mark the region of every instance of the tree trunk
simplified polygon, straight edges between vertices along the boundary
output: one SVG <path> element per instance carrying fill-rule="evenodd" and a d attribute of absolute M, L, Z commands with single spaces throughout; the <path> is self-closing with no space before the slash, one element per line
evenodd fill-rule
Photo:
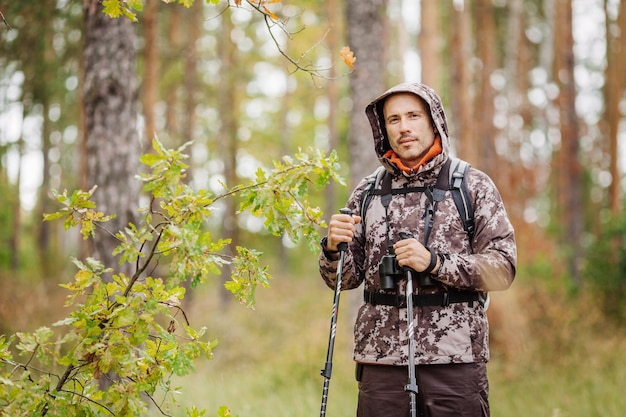
<path fill-rule="evenodd" d="M 478 151 L 475 141 L 476 137 L 473 133 L 475 124 L 473 112 L 473 99 L 470 93 L 470 88 L 472 76 L 469 64 L 472 57 L 471 44 L 472 38 L 470 8 L 462 5 L 458 9 L 456 6 L 452 12 L 451 38 L 450 44 L 455 46 L 450 48 L 452 62 L 450 75 L 452 80 L 451 113 L 454 123 L 451 127 L 451 136 L 457 139 L 454 143 L 458 156 L 473 164 L 478 163 Z"/>
<path fill-rule="evenodd" d="M 145 40 L 143 53 L 144 61 L 144 76 L 142 88 L 143 110 L 143 114 L 145 123 L 144 136 L 144 146 L 146 151 L 151 149 L 151 143 L 156 132 L 155 117 L 155 106 L 158 100 L 159 88 L 159 53 L 158 42 L 159 30 L 158 7 L 161 0 L 146 0 L 143 16 L 144 38 Z"/>
<path fill-rule="evenodd" d="M 184 104 L 185 114 L 185 118 L 182 132 L 183 140 L 186 142 L 194 139 L 194 130 L 196 127 L 196 114 L 195 110 L 198 102 L 198 95 L 200 84 L 198 74 L 198 51 L 197 44 L 202 35 L 203 14 L 204 6 L 202 2 L 196 1 L 189 9 L 185 11 L 186 19 L 189 23 L 188 38 L 185 46 L 184 73 L 183 83 L 185 88 L 185 100 Z"/>
<path fill-rule="evenodd" d="M 365 113 L 366 106 L 376 97 L 384 92 L 385 88 L 386 61 L 384 40 L 385 0 L 371 0 L 365 2 L 361 0 L 346 0 L 346 6 L 347 38 L 348 44 L 357 58 L 354 71 L 350 78 L 350 94 L 352 101 L 348 139 L 351 172 L 350 177 L 350 187 L 352 188 L 364 177 L 370 173 L 379 165 L 374 149 L 371 129 Z"/>
<path fill-rule="evenodd" d="M 124 228 L 130 222 L 134 222 L 138 206 L 139 184 L 134 178 L 138 170 L 138 159 L 139 139 L 137 129 L 137 88 L 133 23 L 126 18 L 112 19 L 104 14 L 100 0 L 84 0 L 85 31 L 84 52 L 84 67 L 85 71 L 83 104 L 85 113 L 85 130 L 87 169 L 87 181 L 90 187 L 94 185 L 98 186 L 93 198 L 99 210 L 107 214 L 115 214 L 116 218 L 104 226 L 113 233 Z M 116 239 L 101 231 L 94 240 L 93 255 L 109 268 L 118 264 L 111 253 L 117 244 Z M 132 271 L 129 265 L 121 269 L 127 274 Z"/>
<path fill-rule="evenodd" d="M 441 94 L 441 83 L 442 79 L 441 64 L 442 48 L 443 42 L 440 29 L 440 11 L 442 6 L 442 2 L 428 1 L 421 1 L 421 29 L 418 38 L 418 48 L 420 52 L 422 73 L 421 79 L 423 83 L 428 85 Z"/>
<path fill-rule="evenodd" d="M 559 87 L 559 95 L 557 99 L 557 104 L 559 109 L 561 142 L 558 154 L 556 191 L 559 217 L 561 223 L 562 241 L 566 250 L 566 255 L 569 273 L 574 284 L 578 286 L 581 284 L 582 252 L 581 238 L 583 229 L 582 186 L 582 169 L 579 159 L 579 136 L 578 119 L 575 106 L 576 94 L 576 89 L 574 77 L 574 62 L 572 24 L 572 5 L 570 0 L 557 0 L 555 9 L 557 18 L 555 24 L 555 78 Z"/>
<path fill-rule="evenodd" d="M 56 62 L 53 46 L 54 29 L 52 23 L 52 19 L 55 13 L 55 3 L 51 1 L 42 1 L 40 4 L 42 17 L 41 26 L 38 32 L 37 47 L 34 48 L 39 64 L 35 67 L 37 73 L 32 84 L 34 101 L 41 103 L 42 113 L 41 149 L 42 157 L 42 182 L 39 192 L 38 210 L 39 218 L 43 218 L 43 214 L 50 212 L 49 207 L 51 201 L 49 197 L 50 185 L 50 154 L 51 146 L 50 137 L 52 129 L 52 123 L 49 117 L 49 112 L 53 93 L 54 77 Z M 51 224 L 45 221 L 38 223 L 36 244 L 40 262 L 39 266 L 43 277 L 48 278 L 53 276 L 55 270 L 54 259 L 51 252 L 50 244 Z"/>
<path fill-rule="evenodd" d="M 339 112 L 338 105 L 340 97 L 339 92 L 339 83 L 336 78 L 337 74 L 336 67 L 332 66 L 330 69 L 328 84 L 326 89 L 329 106 L 328 122 L 329 142 L 329 151 L 338 149 L 339 145 Z M 331 54 L 335 54 L 338 49 L 340 44 L 341 24 L 341 17 L 339 9 L 338 0 L 328 0 L 326 4 L 326 13 L 329 27 L 328 44 L 328 48 Z M 325 209 L 326 217 L 328 218 L 339 209 L 336 199 L 336 185 L 332 181 L 325 189 L 326 208 Z"/>
<path fill-rule="evenodd" d="M 479 168 L 495 178 L 497 165 L 495 146 L 495 131 L 493 123 L 495 110 L 494 105 L 495 92 L 491 86 L 490 79 L 496 68 L 496 47 L 495 40 L 497 36 L 495 23 L 494 8 L 491 0 L 475 0 L 474 5 L 474 17 L 476 36 L 476 55 L 482 65 L 479 71 L 478 88 L 475 107 L 476 111 L 474 120 L 476 124 L 475 134 L 477 135 L 475 142 L 477 146 L 478 158 L 476 162 Z"/>
<path fill-rule="evenodd" d="M 176 72 L 168 67 L 178 65 L 179 60 L 171 58 L 179 56 L 181 51 L 185 46 L 183 43 L 183 34 L 186 27 L 182 16 L 183 10 L 179 7 L 173 7 L 168 10 L 167 45 L 165 56 L 170 58 L 164 65 L 163 71 L 166 73 Z M 177 99 L 179 88 L 179 81 L 170 81 L 162 86 L 166 105 L 165 108 L 165 130 L 168 137 L 175 137 L 176 133 L 180 131 L 180 122 L 177 111 Z"/>
<path fill-rule="evenodd" d="M 23 131 L 23 126 L 17 143 L 17 149 L 18 153 L 16 182 L 15 186 L 16 194 L 12 200 L 13 206 L 11 211 L 13 215 L 11 227 L 11 235 L 9 239 L 10 254 L 11 269 L 14 274 L 18 273 L 20 264 L 21 226 L 22 221 L 21 217 L 22 209 L 20 196 L 20 192 L 22 179 L 22 168 L 24 144 Z M 23 109 L 23 119 L 27 115 Z"/>
<path fill-rule="evenodd" d="M 498 159 L 503 159 L 509 163 L 499 164 L 497 182 L 500 192 L 505 203 L 510 203 L 524 199 L 521 193 L 529 188 L 523 184 L 529 176 L 524 173 L 524 168 L 520 160 L 520 148 L 528 133 L 521 124 L 524 92 L 528 90 L 528 82 L 529 76 L 526 71 L 528 55 L 524 32 L 523 5 L 523 0 L 510 0 L 508 4 L 507 34 L 504 49 L 504 72 L 508 75 L 503 93 L 507 100 L 506 118 L 507 124 L 504 132 L 506 139 L 504 155 Z M 523 204 L 508 204 L 508 210 L 509 216 L 514 224 L 520 224 L 512 219 L 520 219 L 524 209 Z"/>
<path fill-rule="evenodd" d="M 236 50 L 230 39 L 233 26 L 230 13 L 222 14 L 222 34 L 219 45 L 219 55 L 221 64 L 220 73 L 220 82 L 218 88 L 218 97 L 220 97 L 220 125 L 218 136 L 219 153 L 223 156 L 224 170 L 224 176 L 226 184 L 231 187 L 239 183 L 237 172 L 237 164 L 238 142 L 237 133 L 238 129 L 237 112 L 237 99 Z M 225 208 L 222 226 L 222 237 L 231 239 L 230 247 L 234 248 L 240 244 L 239 228 L 237 222 L 237 205 L 234 197 L 225 199 Z M 229 303 L 232 297 L 221 285 L 220 300 L 223 304 Z M 222 273 L 222 284 L 230 278 L 230 268 L 224 266 Z"/>
<path fill-rule="evenodd" d="M 619 166 L 619 159 L 620 155 L 618 143 L 619 125 L 621 117 L 620 108 L 620 102 L 624 89 L 624 55 L 623 34 L 626 30 L 626 20 L 623 0 L 619 4 L 617 20 L 612 21 L 605 2 L 607 59 L 607 64 L 605 72 L 605 91 L 607 135 L 609 142 L 610 171 L 612 179 L 609 191 L 609 206 L 612 214 L 616 216 L 621 213 L 621 176 Z"/>

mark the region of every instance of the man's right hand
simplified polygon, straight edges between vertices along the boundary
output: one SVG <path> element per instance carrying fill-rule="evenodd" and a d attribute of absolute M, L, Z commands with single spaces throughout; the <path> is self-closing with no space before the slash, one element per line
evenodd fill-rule
<path fill-rule="evenodd" d="M 333 214 L 330 219 L 327 237 L 327 251 L 332 252 L 338 251 L 338 244 L 344 242 L 348 243 L 352 241 L 355 230 L 355 225 L 361 222 L 361 217 L 357 215 L 344 214 L 338 213 L 340 214 Z"/>

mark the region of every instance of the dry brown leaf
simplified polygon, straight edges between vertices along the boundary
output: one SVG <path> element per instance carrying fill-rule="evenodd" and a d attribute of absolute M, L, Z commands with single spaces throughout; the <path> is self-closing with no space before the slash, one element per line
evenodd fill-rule
<path fill-rule="evenodd" d="M 353 52 L 348 46 L 344 46 L 340 51 L 340 56 L 343 60 L 346 65 L 348 65 L 351 70 L 355 69 L 354 68 L 354 62 L 356 61 L 356 57 L 355 57 Z"/>

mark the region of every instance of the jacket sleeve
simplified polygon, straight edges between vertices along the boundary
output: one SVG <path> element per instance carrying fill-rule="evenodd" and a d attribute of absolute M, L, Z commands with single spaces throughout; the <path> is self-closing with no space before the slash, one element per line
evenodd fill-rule
<path fill-rule="evenodd" d="M 348 250 L 345 252 L 342 270 L 342 289 L 353 289 L 359 287 L 363 281 L 362 260 L 364 256 L 364 249 L 360 235 L 361 226 L 357 224 L 357 230 L 355 238 L 349 245 Z M 329 288 L 334 289 L 336 284 L 338 261 L 330 258 L 321 249 L 318 260 L 320 275 Z M 351 209 L 354 214 L 359 214 L 361 197 L 366 182 L 364 179 L 355 189 L 346 203 L 346 207 Z"/>
<path fill-rule="evenodd" d="M 494 291 L 508 289 L 515 278 L 517 257 L 516 245 L 513 227 L 509 219 L 500 194 L 492 180 L 485 173 L 472 168 L 467 180 L 475 213 L 475 225 L 476 229 L 473 241 L 469 247 L 450 251 L 444 254 L 445 261 L 438 272 L 438 280 L 447 285 L 458 289 L 472 291 Z"/>

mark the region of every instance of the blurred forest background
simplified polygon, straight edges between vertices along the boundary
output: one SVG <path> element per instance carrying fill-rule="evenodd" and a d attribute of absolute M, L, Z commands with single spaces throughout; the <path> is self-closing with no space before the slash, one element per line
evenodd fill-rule
<path fill-rule="evenodd" d="M 103 17 L 97 1 L 41 0 L 36 2 L 0 0 L 0 325 L 0 334 L 31 330 L 60 316 L 66 292 L 57 286 L 75 273 L 68 257 L 90 255 L 111 262 L 110 244 L 90 245 L 58 223 L 42 222 L 42 214 L 58 210 L 50 190 L 100 187 L 94 196 L 102 212 L 119 214 L 114 227 L 124 227 L 140 203 L 141 194 L 134 176 L 140 171 L 139 156 L 149 151 L 155 134 L 169 148 L 191 141 L 189 183 L 198 189 L 221 189 L 220 182 L 233 185 L 252 178 L 256 169 L 308 146 L 338 151 L 348 187 L 332 185 L 314 198 L 328 216 L 342 207 L 353 185 L 377 166 L 364 109 L 367 103 L 387 88 L 401 81 L 421 81 L 438 90 L 445 104 L 456 154 L 490 175 L 500 189 L 516 231 L 519 256 L 517 280 L 510 291 L 494 294 L 490 308 L 492 351 L 490 368 L 492 416 L 622 416 L 625 409 L 626 353 L 626 217 L 623 206 L 626 124 L 626 9 L 624 0 L 368 0 L 191 2 L 190 6 L 145 0 L 136 21 Z M 180 404 L 207 407 L 211 416 L 220 405 L 228 405 L 236 416 L 303 416 L 318 412 L 332 294 L 319 280 L 316 254 L 288 240 L 270 236 L 256 218 L 237 215 L 235 204 L 224 204 L 210 228 L 239 244 L 263 250 L 273 276 L 272 288 L 259 291 L 255 311 L 237 306 L 223 289 L 222 278 L 189 294 L 189 320 L 208 326 L 212 337 L 220 341 L 213 361 L 199 364 L 197 374 L 181 380 Z M 359 290 L 342 297 L 334 377 L 330 389 L 328 415 L 353 415 L 357 399 L 351 359 L 352 322 Z M 347 44 L 356 56 L 353 70 L 343 62 L 339 52 Z"/>

